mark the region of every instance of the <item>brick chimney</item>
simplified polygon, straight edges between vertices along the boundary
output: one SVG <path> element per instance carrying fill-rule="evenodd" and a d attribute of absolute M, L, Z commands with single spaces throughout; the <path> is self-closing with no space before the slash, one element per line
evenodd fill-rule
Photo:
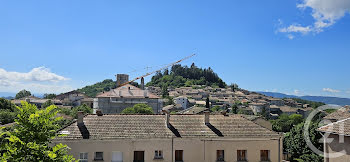
<path fill-rule="evenodd" d="M 83 124 L 84 124 L 83 120 L 84 116 L 84 112 L 82 111 L 78 111 L 77 114 L 78 117 L 77 122 L 78 125 Z"/>
<path fill-rule="evenodd" d="M 209 116 L 210 112 L 208 111 L 204 111 L 205 123 L 206 125 L 210 123 L 209 120 Z"/>

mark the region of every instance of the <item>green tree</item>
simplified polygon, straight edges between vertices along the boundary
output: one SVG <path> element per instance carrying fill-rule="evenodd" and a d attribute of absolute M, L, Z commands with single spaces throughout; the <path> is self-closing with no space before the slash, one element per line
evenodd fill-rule
<path fill-rule="evenodd" d="M 1 131 L 1 138 L 0 155 L 1 153 L 0 161 L 11 161 L 15 162 L 30 161 L 38 161 L 53 162 L 57 161 L 62 162 L 70 162 L 74 160 L 73 156 L 68 155 L 68 147 L 62 144 L 52 145 L 51 141 L 55 138 L 57 130 L 59 129 L 59 124 L 54 124 L 62 118 L 55 118 L 57 111 L 54 105 L 47 107 L 46 109 L 38 110 L 36 106 L 29 104 L 25 102 L 22 102 L 22 107 L 17 107 L 19 112 L 18 119 L 15 120 L 16 124 L 14 127 L 14 131 Z"/>
<path fill-rule="evenodd" d="M 54 103 L 50 100 L 48 100 L 42 104 L 41 107 L 44 108 L 48 107 L 52 105 L 54 105 Z"/>
<path fill-rule="evenodd" d="M 238 112 L 238 106 L 235 104 L 233 104 L 232 107 L 232 112 L 233 114 L 237 114 Z"/>
<path fill-rule="evenodd" d="M 91 108 L 85 104 L 72 108 L 71 115 L 72 117 L 77 118 L 77 113 L 78 111 L 82 111 L 86 114 L 89 114 L 93 112 L 92 108 Z"/>
<path fill-rule="evenodd" d="M 16 94 L 15 98 L 18 99 L 29 96 L 31 96 L 31 92 L 24 89 L 20 91 Z"/>
<path fill-rule="evenodd" d="M 323 161 L 323 157 L 314 153 L 307 145 L 305 140 L 304 137 L 304 123 L 300 123 L 291 129 L 291 131 L 285 134 L 283 142 L 283 146 L 284 150 L 285 151 L 292 155 L 291 156 L 291 160 L 294 161 L 299 161 L 310 162 L 319 161 L 319 162 Z M 318 133 L 316 129 L 318 128 L 318 122 L 311 122 L 309 131 L 311 143 L 318 149 L 322 151 L 323 147 L 322 143 L 319 143 L 319 141 L 322 137 L 323 136 L 319 133 Z"/>
<path fill-rule="evenodd" d="M 281 114 L 278 119 L 274 120 L 271 120 L 273 130 L 279 132 L 289 132 L 293 127 L 294 126 L 304 121 L 302 115 L 298 114 L 294 114 L 289 116 L 286 114 Z"/>
<path fill-rule="evenodd" d="M 44 94 L 44 97 L 42 98 L 47 99 L 52 99 L 56 98 L 56 94 Z"/>
<path fill-rule="evenodd" d="M 136 104 L 132 107 L 126 108 L 120 113 L 125 114 L 153 114 L 153 109 L 151 107 L 146 104 Z"/>
<path fill-rule="evenodd" d="M 229 87 L 230 87 L 232 91 L 235 91 L 240 88 L 239 87 L 237 84 L 234 83 L 231 83 Z"/>
<path fill-rule="evenodd" d="M 16 118 L 17 114 L 16 106 L 8 100 L 1 98 L 0 99 L 0 120 L 1 124 L 5 124 L 14 122 L 15 118 Z"/>
<path fill-rule="evenodd" d="M 168 96 L 169 96 L 168 88 L 165 84 L 162 88 L 162 97 L 164 98 Z"/>
<path fill-rule="evenodd" d="M 217 105 L 213 107 L 210 109 L 212 112 L 215 112 L 223 110 L 220 106 Z"/>

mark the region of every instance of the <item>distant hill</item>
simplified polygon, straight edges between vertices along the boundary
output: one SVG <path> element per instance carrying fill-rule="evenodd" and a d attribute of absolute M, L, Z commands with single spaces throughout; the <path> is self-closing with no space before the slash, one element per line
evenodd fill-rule
<path fill-rule="evenodd" d="M 155 86 L 162 87 L 166 86 L 173 87 L 181 87 L 186 86 L 188 87 L 194 85 L 205 85 L 213 87 L 219 87 L 223 88 L 226 87 L 226 83 L 209 67 L 208 69 L 204 68 L 204 69 L 196 67 L 194 63 L 189 67 L 185 66 L 178 65 L 180 64 L 174 65 L 172 66 L 170 72 L 167 68 L 164 72 L 159 72 L 155 75 L 152 78 L 150 82 L 148 82 L 146 86 Z"/>
<path fill-rule="evenodd" d="M 334 104 L 343 106 L 346 105 L 350 105 L 350 99 L 348 98 L 331 97 L 323 96 L 299 96 L 289 95 L 281 93 L 273 92 L 257 92 L 263 94 L 265 94 L 264 95 L 273 97 L 278 98 L 298 98 L 302 99 L 307 100 L 318 102 L 322 102 L 328 104 Z"/>

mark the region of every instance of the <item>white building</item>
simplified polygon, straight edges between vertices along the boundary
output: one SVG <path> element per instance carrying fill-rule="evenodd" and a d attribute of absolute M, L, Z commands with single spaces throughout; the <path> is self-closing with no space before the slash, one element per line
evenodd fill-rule
<path fill-rule="evenodd" d="M 179 96 L 179 97 L 174 98 L 174 103 L 176 104 L 180 104 L 181 105 L 183 109 L 187 109 L 188 107 L 189 102 L 187 98 L 188 97 L 183 96 Z"/>

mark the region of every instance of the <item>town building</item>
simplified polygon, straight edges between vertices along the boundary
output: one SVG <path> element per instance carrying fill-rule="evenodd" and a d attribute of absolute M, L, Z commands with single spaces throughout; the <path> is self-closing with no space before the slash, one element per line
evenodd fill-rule
<path fill-rule="evenodd" d="M 160 113 L 163 107 L 163 102 L 161 98 L 151 93 L 147 90 L 143 90 L 132 85 L 128 84 L 123 86 L 113 89 L 107 92 L 103 92 L 99 94 L 94 99 L 93 108 L 94 114 L 99 108 L 103 113 L 108 114 L 114 114 L 121 113 L 125 108 L 132 107 L 136 104 L 140 104 L 141 103 L 149 105 L 153 109 L 154 113 Z"/>
<path fill-rule="evenodd" d="M 343 162 L 350 161 L 350 118 L 347 118 L 324 126 L 319 128 L 318 131 L 324 133 L 324 162 Z M 340 152 L 340 156 L 334 157 L 330 157 L 329 155 L 339 154 Z"/>
<path fill-rule="evenodd" d="M 187 98 L 188 97 L 183 96 L 179 96 L 179 97 L 174 98 L 174 103 L 176 104 L 180 104 L 182 107 L 182 109 L 187 109 L 189 106 L 189 102 Z"/>
<path fill-rule="evenodd" d="M 282 140 L 281 135 L 265 128 L 247 119 L 240 115 L 209 115 L 208 111 L 201 115 L 171 115 L 167 112 L 163 115 L 123 115 L 119 114 L 107 115 L 97 111 L 97 115 L 86 115 L 84 118 L 81 111 L 78 115 L 78 119 L 70 125 L 62 129 L 59 133 L 67 135 L 62 137 L 57 137 L 53 142 L 54 144 L 61 143 L 66 144 L 71 148 L 70 152 L 73 156 L 81 161 L 86 161 L 91 162 L 95 161 L 130 162 L 139 162 L 143 161 L 152 162 L 157 162 L 161 161 L 168 162 L 226 162 L 247 161 L 256 162 L 261 161 L 278 162 L 282 161 Z"/>

